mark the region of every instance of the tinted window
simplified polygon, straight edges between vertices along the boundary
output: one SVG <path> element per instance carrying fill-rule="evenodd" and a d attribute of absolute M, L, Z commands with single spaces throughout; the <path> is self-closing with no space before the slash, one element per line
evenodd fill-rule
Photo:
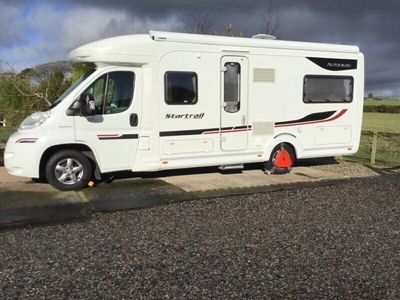
<path fill-rule="evenodd" d="M 104 113 L 107 114 L 111 114 L 121 112 L 129 108 L 132 100 L 133 94 L 134 74 L 130 72 L 113 72 L 109 73 L 108 80 L 105 106 Z"/>
<path fill-rule="evenodd" d="M 165 103 L 172 105 L 178 105 L 193 104 L 197 103 L 198 98 L 197 83 L 197 74 L 193 72 L 174 72 L 170 71 L 165 73 Z"/>
<path fill-rule="evenodd" d="M 307 75 L 304 79 L 304 84 L 303 101 L 306 103 L 342 103 L 351 102 L 353 98 L 353 78 L 346 76 L 325 76 Z"/>
<path fill-rule="evenodd" d="M 232 62 L 229 62 L 224 65 L 226 69 L 224 73 L 224 93 L 225 111 L 233 113 L 239 111 L 240 109 L 240 64 Z"/>
<path fill-rule="evenodd" d="M 134 74 L 131 72 L 117 71 L 119 72 L 111 72 L 100 77 L 87 88 L 85 92 L 93 95 L 95 102 L 96 110 L 96 114 L 111 114 L 121 112 L 129 108 L 133 97 L 134 83 Z"/>
<path fill-rule="evenodd" d="M 103 75 L 94 82 L 86 89 L 85 93 L 89 93 L 93 95 L 95 103 L 96 109 L 96 114 L 102 114 L 102 109 L 105 92 L 105 83 L 107 80 L 107 75 Z"/>

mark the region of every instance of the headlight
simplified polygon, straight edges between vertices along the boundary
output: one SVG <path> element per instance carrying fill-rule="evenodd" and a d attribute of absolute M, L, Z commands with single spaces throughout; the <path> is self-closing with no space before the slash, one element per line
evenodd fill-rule
<path fill-rule="evenodd" d="M 45 111 L 47 112 L 38 112 L 34 113 L 26 118 L 21 124 L 19 128 L 20 129 L 32 129 L 39 126 L 45 122 L 50 116 L 50 111 Z"/>

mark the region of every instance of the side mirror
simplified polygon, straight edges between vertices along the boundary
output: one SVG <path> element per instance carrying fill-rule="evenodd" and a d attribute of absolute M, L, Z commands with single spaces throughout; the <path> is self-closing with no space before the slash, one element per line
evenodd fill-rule
<path fill-rule="evenodd" d="M 96 114 L 96 109 L 93 95 L 89 93 L 82 93 L 80 96 L 79 100 L 80 106 L 80 110 L 81 116 L 92 116 Z"/>

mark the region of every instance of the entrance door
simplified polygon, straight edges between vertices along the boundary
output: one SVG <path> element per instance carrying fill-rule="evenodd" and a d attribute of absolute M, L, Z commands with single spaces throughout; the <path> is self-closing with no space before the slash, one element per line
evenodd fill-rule
<path fill-rule="evenodd" d="M 221 150 L 226 151 L 232 151 L 243 150 L 247 148 L 248 138 L 248 61 L 246 57 L 224 56 L 221 60 L 221 86 L 220 133 L 220 140 Z"/>
<path fill-rule="evenodd" d="M 75 129 L 76 141 L 88 145 L 97 155 L 99 164 L 103 172 L 132 169 L 134 159 L 137 151 L 140 120 L 141 105 L 140 96 L 140 69 L 130 68 L 120 68 L 113 70 L 102 74 L 89 85 L 85 92 L 94 95 L 96 110 L 96 115 L 87 117 L 79 116 L 75 116 Z"/>

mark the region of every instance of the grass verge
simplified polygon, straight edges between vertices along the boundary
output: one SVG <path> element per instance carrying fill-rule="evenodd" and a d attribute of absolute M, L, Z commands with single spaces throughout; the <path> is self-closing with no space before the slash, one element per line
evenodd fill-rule
<path fill-rule="evenodd" d="M 395 133 L 400 133 L 400 114 L 382 113 L 371 113 L 367 112 L 363 114 L 363 130 L 372 131 L 384 132 Z"/>
<path fill-rule="evenodd" d="M 376 155 L 376 162 L 386 164 L 396 164 L 400 163 L 400 134 L 391 134 L 379 133 L 378 135 Z M 360 145 L 358 152 L 351 157 L 365 161 L 369 162 L 371 157 L 372 139 L 372 135 L 368 134 L 362 134 L 361 138 Z"/>

